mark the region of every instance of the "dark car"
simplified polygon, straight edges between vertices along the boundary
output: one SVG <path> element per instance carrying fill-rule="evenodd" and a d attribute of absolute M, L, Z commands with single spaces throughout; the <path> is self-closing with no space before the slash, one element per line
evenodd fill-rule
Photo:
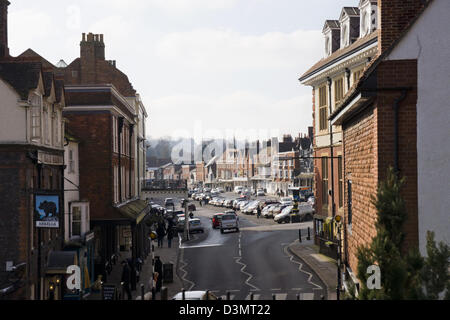
<path fill-rule="evenodd" d="M 219 214 L 215 214 L 212 219 L 212 228 L 215 229 L 219 228 L 220 227 L 221 219 L 221 217 L 225 214 L 221 213 L 217 213 Z"/>

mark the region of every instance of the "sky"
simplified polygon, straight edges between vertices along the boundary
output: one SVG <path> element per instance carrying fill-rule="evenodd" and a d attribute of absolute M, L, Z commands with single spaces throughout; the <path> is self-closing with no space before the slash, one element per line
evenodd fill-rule
<path fill-rule="evenodd" d="M 147 122 L 147 135 L 152 138 L 164 137 L 225 138 L 236 136 L 240 138 L 266 138 L 288 134 L 307 133 L 308 126 L 312 126 L 312 88 L 302 86 L 298 80 L 303 73 L 323 56 L 324 40 L 321 32 L 326 19 L 338 19 L 343 6 L 358 6 L 359 0 L 93 0 L 53 1 L 10 0 L 9 15 L 9 45 L 11 55 L 16 56 L 30 47 L 55 65 L 61 59 L 69 63 L 79 56 L 79 45 L 82 33 L 104 34 L 107 60 L 116 60 L 118 68 L 127 74 L 134 87 L 141 96 L 149 115 Z"/>

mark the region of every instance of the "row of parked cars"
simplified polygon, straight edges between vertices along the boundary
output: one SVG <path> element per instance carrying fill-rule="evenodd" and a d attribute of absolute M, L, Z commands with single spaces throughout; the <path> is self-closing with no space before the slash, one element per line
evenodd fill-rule
<path fill-rule="evenodd" d="M 237 199 L 229 199 L 221 197 L 214 197 L 208 204 L 218 207 L 223 207 L 235 210 L 247 215 L 254 215 L 258 213 L 258 207 L 261 211 L 261 217 L 268 219 L 274 219 L 275 222 L 282 223 L 289 223 L 294 220 L 299 221 L 312 221 L 314 213 L 313 204 L 309 202 L 303 203 L 298 203 L 298 213 L 295 209 L 293 200 L 288 197 L 282 198 L 279 200 L 275 199 L 261 200 L 252 200 L 247 197 L 241 197 Z"/>

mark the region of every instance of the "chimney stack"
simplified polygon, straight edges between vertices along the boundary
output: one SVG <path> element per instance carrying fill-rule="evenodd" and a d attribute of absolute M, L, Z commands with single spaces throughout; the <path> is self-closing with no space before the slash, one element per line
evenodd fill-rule
<path fill-rule="evenodd" d="M 423 7 L 429 0 L 378 0 L 378 4 L 380 16 L 379 53 L 383 52 L 391 46 L 393 42 L 397 39 L 409 24 L 417 15 Z"/>
<path fill-rule="evenodd" d="M 10 4 L 10 2 L 6 0 L 0 0 L 0 59 L 9 57 L 8 35 L 8 7 Z"/>

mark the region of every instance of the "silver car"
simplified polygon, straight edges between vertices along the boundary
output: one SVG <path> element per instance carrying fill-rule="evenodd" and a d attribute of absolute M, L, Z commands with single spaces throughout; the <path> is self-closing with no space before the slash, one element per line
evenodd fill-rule
<path fill-rule="evenodd" d="M 239 232 L 239 218 L 234 214 L 226 214 L 222 216 L 221 217 L 220 227 L 222 235 L 226 230 L 234 230 L 237 232 Z"/>

